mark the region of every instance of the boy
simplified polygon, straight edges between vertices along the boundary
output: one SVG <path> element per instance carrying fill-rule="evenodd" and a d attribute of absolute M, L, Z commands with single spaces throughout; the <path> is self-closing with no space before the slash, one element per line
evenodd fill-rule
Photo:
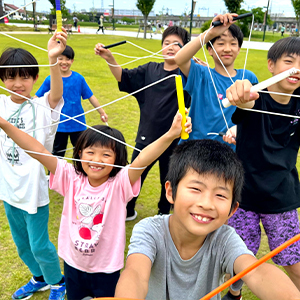
<path fill-rule="evenodd" d="M 18 253 L 33 275 L 31 280 L 12 295 L 12 299 L 28 299 L 36 292 L 51 289 L 49 299 L 63 300 L 65 295 L 65 285 L 64 278 L 61 273 L 58 256 L 54 245 L 49 241 L 48 230 L 49 204 L 48 185 L 43 166 L 27 155 L 23 150 L 16 146 L 2 129 L 0 135 L 0 198 L 3 202 L 13 239 L 17 247 Z M 0 58 L 0 65 L 8 68 L 0 68 L 0 77 L 6 87 L 10 92 L 10 96 L 0 95 L 0 116 L 24 131 L 29 132 L 51 152 L 56 126 L 48 126 L 59 120 L 59 115 L 56 111 L 60 112 L 63 105 L 63 85 L 59 68 L 57 65 L 50 67 L 50 72 L 53 79 L 50 91 L 38 100 L 38 104 L 27 101 L 34 85 L 38 78 L 39 67 L 9 67 L 17 65 L 38 65 L 36 59 L 26 50 L 19 48 L 10 48 L 3 52 Z M 65 50 L 67 34 L 64 28 L 62 33 L 55 33 L 48 42 L 49 64 L 56 64 L 58 56 Z M 34 131 L 35 127 L 39 129 Z"/>
<path fill-rule="evenodd" d="M 175 81 L 174 77 L 169 79 L 144 90 L 134 95 L 138 102 L 140 110 L 140 120 L 135 147 L 141 150 L 165 133 L 171 125 L 174 117 L 178 109 L 178 105 Z M 165 58 L 163 63 L 151 62 L 131 70 L 123 69 L 119 66 L 115 67 L 109 65 L 110 70 L 118 82 L 120 91 L 131 93 L 154 82 L 174 74 L 178 74 L 179 70 L 174 60 L 174 56 L 180 49 L 178 43 L 184 46 L 188 41 L 188 32 L 182 28 L 173 25 L 165 30 L 162 37 L 162 53 Z M 178 139 L 158 158 L 160 171 L 161 193 L 160 200 L 158 204 L 158 214 L 168 214 L 170 210 L 170 205 L 165 196 L 164 181 L 167 173 L 169 158 L 174 148 L 178 143 Z M 117 65 L 115 59 L 109 50 L 103 48 L 103 44 L 97 44 L 95 48 L 95 53 L 103 58 L 110 64 Z M 134 198 L 127 204 L 127 220 L 134 220 L 137 216 L 135 209 L 135 203 L 138 198 Z M 148 173 L 156 161 L 155 161 L 144 171 L 141 178 L 142 185 Z M 190 107 L 190 97 L 185 92 L 185 103 L 186 107 Z M 138 156 L 139 152 L 134 150 L 132 157 L 132 161 Z"/>
<path fill-rule="evenodd" d="M 240 272 L 257 260 L 236 233 L 234 229 L 224 224 L 230 216 L 234 214 L 239 205 L 241 191 L 243 184 L 243 169 L 233 150 L 225 144 L 211 140 L 192 140 L 179 145 L 174 151 L 170 159 L 169 170 L 167 177 L 166 188 L 167 199 L 175 207 L 172 215 L 157 216 L 145 219 L 136 224 L 133 230 L 125 269 L 122 273 L 117 286 L 115 296 L 129 298 L 162 300 L 163 299 L 181 299 L 198 300 L 217 287 L 224 273 L 235 274 Z M 250 288 L 260 299 L 280 300 L 287 299 L 299 299 L 300 293 L 286 275 L 274 266 L 268 264 L 264 264 L 242 278 Z M 239 289 L 242 284 L 241 280 L 232 285 L 234 289 Z M 213 298 L 220 299 L 220 294 Z"/>
<path fill-rule="evenodd" d="M 299 233 L 299 221 L 297 210 L 299 206 L 300 190 L 298 174 L 296 164 L 300 141 L 299 136 L 300 132 L 299 119 L 247 111 L 238 108 L 231 118 L 237 126 L 237 154 L 242 161 L 245 169 L 245 184 L 242 194 L 242 203 L 236 213 L 229 221 L 229 225 L 233 226 L 251 251 L 256 254 L 260 245 L 261 233 L 259 224 L 261 220 L 268 238 L 270 250 L 272 250 L 287 240 Z M 300 100 L 292 95 L 300 85 L 300 74 L 298 73 L 266 88 L 265 93 L 250 93 L 251 84 L 247 81 L 238 81 L 227 90 L 227 97 L 231 104 L 240 107 L 282 113 L 289 115 L 298 116 L 300 111 Z M 268 53 L 268 68 L 273 76 L 293 67 L 300 70 L 300 38 L 290 37 L 278 41 L 271 47 Z M 297 242 L 273 258 L 274 263 L 283 266 L 296 286 L 300 291 L 300 242 Z M 286 95 L 273 94 L 268 92 L 284 93 Z"/>
<path fill-rule="evenodd" d="M 75 55 L 74 51 L 70 46 L 66 46 L 66 48 L 62 54 L 58 57 L 58 62 L 63 80 L 63 96 L 65 103 L 61 112 L 72 117 L 85 113 L 81 104 L 81 98 L 85 99 L 89 99 L 90 102 L 95 108 L 100 106 L 99 102 L 87 84 L 83 76 L 80 74 L 71 70 Z M 64 157 L 69 137 L 73 146 L 75 146 L 79 136 L 86 128 L 86 126 L 73 120 L 69 120 L 59 124 L 55 138 L 53 148 L 53 155 Z M 36 97 L 40 97 L 50 90 L 51 76 L 48 76 L 45 80 L 42 85 L 36 93 Z M 98 111 L 100 115 L 100 119 L 105 122 L 109 119 L 102 108 L 99 108 Z M 83 115 L 75 119 L 77 119 L 83 123 L 85 123 L 85 116 Z M 69 119 L 61 114 L 60 121 Z"/>
<path fill-rule="evenodd" d="M 181 71 L 186 77 L 183 82 L 184 88 L 192 97 L 192 101 L 189 115 L 192 119 L 193 125 L 193 131 L 188 140 L 197 139 L 210 138 L 223 142 L 222 137 L 218 135 L 208 135 L 208 133 L 217 132 L 226 132 L 227 128 L 224 117 L 228 123 L 230 129 L 233 125 L 231 118 L 235 108 L 231 107 L 227 108 L 223 108 L 224 116 L 223 116 L 219 101 L 223 100 L 227 88 L 233 83 L 219 60 L 219 56 L 222 62 L 228 71 L 233 81 L 243 78 L 243 70 L 234 68 L 234 63 L 236 58 L 240 51 L 243 41 L 243 34 L 240 28 L 231 22 L 233 15 L 227 14 L 215 17 L 213 21 L 221 20 L 223 25 L 210 29 L 206 36 L 206 31 L 199 35 L 199 39 L 192 40 L 180 51 L 175 55 L 175 60 Z M 216 92 L 208 68 L 204 66 L 195 64 L 191 59 L 201 48 L 201 39 L 204 43 L 204 36 L 207 49 L 214 61 L 215 68 L 210 70 L 219 96 L 216 96 Z M 245 70 L 244 78 L 247 79 L 252 83 L 258 83 L 256 76 L 251 71 Z M 209 42 L 213 45 L 218 55 L 217 57 Z M 236 146 L 232 145 L 233 150 Z"/>

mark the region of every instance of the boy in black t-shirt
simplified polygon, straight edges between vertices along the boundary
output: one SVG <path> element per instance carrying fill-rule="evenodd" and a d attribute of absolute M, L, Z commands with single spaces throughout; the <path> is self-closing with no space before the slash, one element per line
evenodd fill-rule
<path fill-rule="evenodd" d="M 164 32 L 162 38 L 162 53 L 166 59 L 161 63 L 151 62 L 133 69 L 122 69 L 117 63 L 110 50 L 103 48 L 104 44 L 97 44 L 95 47 L 95 54 L 99 55 L 106 60 L 112 73 L 118 82 L 120 91 L 131 93 L 159 80 L 174 74 L 179 74 L 179 69 L 175 62 L 174 56 L 180 49 L 179 43 L 184 46 L 188 41 L 188 34 L 186 30 L 180 27 L 174 26 L 170 26 Z M 170 78 L 162 82 L 133 95 L 138 101 L 140 112 L 140 120 L 135 147 L 141 150 L 151 143 L 167 131 L 171 125 L 178 108 L 175 80 L 174 78 Z M 170 210 L 170 204 L 167 200 L 165 194 L 164 182 L 168 169 L 168 164 L 169 158 L 174 148 L 179 143 L 176 139 L 169 148 L 158 158 L 160 170 L 161 193 L 160 200 L 158 204 L 158 213 L 168 214 Z M 135 209 L 135 203 L 137 198 L 133 198 L 127 205 L 127 221 L 135 219 L 137 215 Z M 156 161 L 145 170 L 141 178 L 143 183 L 148 173 Z M 190 97 L 185 91 L 185 103 L 186 107 L 190 107 Z M 132 161 L 136 158 L 139 152 L 134 150 L 132 157 Z"/>
<path fill-rule="evenodd" d="M 300 85 L 300 72 L 268 87 L 263 93 L 250 92 L 251 84 L 246 80 L 235 82 L 227 91 L 226 95 L 231 104 L 238 106 L 232 118 L 237 127 L 236 151 L 243 164 L 245 171 L 245 184 L 242 193 L 242 201 L 238 210 L 229 220 L 228 224 L 234 227 L 251 251 L 256 254 L 259 247 L 261 235 L 259 222 L 261 221 L 267 234 L 270 248 L 272 250 L 287 240 L 300 233 L 297 209 L 300 205 L 300 187 L 296 163 L 300 142 L 300 116 L 300 101 L 292 95 Z M 300 70 L 300 38 L 290 37 L 278 41 L 271 47 L 268 53 L 268 69 L 272 74 L 276 75 L 293 67 Z M 296 286 L 300 291 L 300 242 L 297 242 L 274 257 L 273 261 L 277 264 L 283 266 Z M 284 114 L 297 117 L 287 117 L 243 110 L 242 108 L 247 108 Z"/>

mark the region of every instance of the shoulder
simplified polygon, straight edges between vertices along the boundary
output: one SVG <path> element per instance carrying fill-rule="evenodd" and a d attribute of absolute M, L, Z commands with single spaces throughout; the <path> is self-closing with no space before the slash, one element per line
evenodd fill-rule
<path fill-rule="evenodd" d="M 258 81 L 257 77 L 253 72 L 249 70 L 245 70 L 245 74 L 243 69 L 238 69 L 237 71 L 239 75 L 239 77 L 243 78 L 242 77 L 244 72 L 244 79 L 247 79 L 253 83 L 258 83 Z"/>
<path fill-rule="evenodd" d="M 134 227 L 134 231 L 137 231 L 146 233 L 152 233 L 152 235 L 160 235 L 164 234 L 165 230 L 165 223 L 167 220 L 165 219 L 169 219 L 169 215 L 162 215 L 164 216 L 159 216 L 149 217 L 142 220 L 137 223 Z"/>

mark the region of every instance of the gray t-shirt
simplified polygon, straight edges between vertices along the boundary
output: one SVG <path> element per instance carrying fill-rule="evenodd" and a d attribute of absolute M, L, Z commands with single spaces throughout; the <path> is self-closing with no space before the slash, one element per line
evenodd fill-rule
<path fill-rule="evenodd" d="M 135 225 L 130 242 L 128 256 L 135 253 L 139 253 L 148 256 L 152 263 L 151 275 L 150 276 L 148 293 L 146 299 L 157 300 L 166 300 L 164 299 L 177 300 L 185 299 L 192 300 L 198 300 L 213 290 L 220 285 L 224 274 L 228 273 L 235 276 L 233 268 L 234 262 L 240 255 L 247 254 L 254 255 L 247 248 L 245 244 L 232 227 L 225 225 L 208 235 L 203 245 L 191 259 L 187 260 L 183 260 L 180 256 L 172 240 L 169 229 L 169 215 L 163 216 L 157 216 L 144 219 Z M 231 287 L 235 290 L 239 290 L 242 286 L 242 281 L 240 280 Z M 221 299 L 220 294 L 212 298 L 213 300 Z"/>

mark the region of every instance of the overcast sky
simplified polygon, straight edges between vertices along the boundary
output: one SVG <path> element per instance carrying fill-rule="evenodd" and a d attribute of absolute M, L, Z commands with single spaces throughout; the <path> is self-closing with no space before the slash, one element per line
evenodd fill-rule
<path fill-rule="evenodd" d="M 156 0 L 154 7 L 155 14 L 159 14 L 163 9 L 165 14 L 168 9 L 169 14 L 174 14 L 178 15 L 190 10 L 192 1 L 172 0 Z M 216 0 L 204 1 L 198 0 L 195 9 L 195 13 L 204 16 L 213 16 L 214 13 L 223 13 L 226 9 L 223 0 Z M 66 6 L 73 11 L 75 5 L 75 10 L 78 11 L 85 8 L 88 12 L 92 7 L 101 8 L 103 2 L 103 7 L 107 8 L 111 5 L 113 0 L 66 0 Z M 290 0 L 285 1 L 281 0 L 270 0 L 270 5 L 271 13 L 282 13 L 286 16 L 294 16 L 293 8 Z M 136 0 L 114 0 L 115 9 L 136 9 Z M 254 7 L 260 7 L 267 6 L 268 0 L 245 0 L 241 7 L 249 10 Z M 50 2 L 47 0 L 37 0 L 37 11 L 48 11 L 51 6 Z M 24 5 L 24 3 L 28 3 L 32 0 L 4 0 L 5 3 L 10 3 L 19 6 Z"/>

